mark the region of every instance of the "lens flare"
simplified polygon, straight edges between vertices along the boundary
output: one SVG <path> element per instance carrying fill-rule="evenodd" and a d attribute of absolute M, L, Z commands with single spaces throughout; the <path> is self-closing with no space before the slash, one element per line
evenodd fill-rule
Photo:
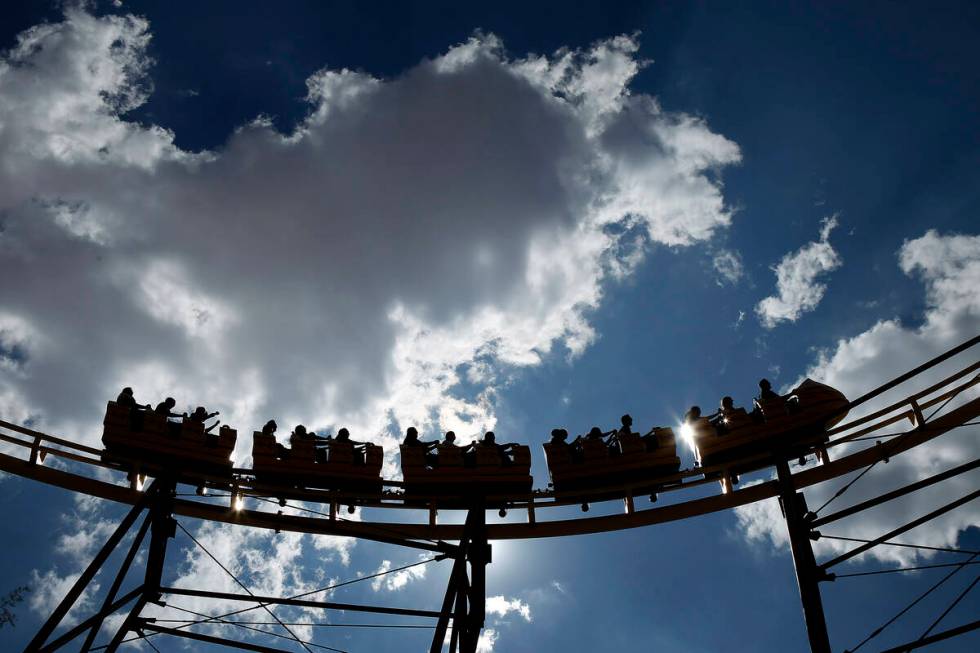
<path fill-rule="evenodd" d="M 233 508 L 236 512 L 240 511 L 244 509 L 244 498 L 242 494 L 236 494 L 233 500 Z"/>
<path fill-rule="evenodd" d="M 678 430 L 682 439 L 688 447 L 692 453 L 697 453 L 697 449 L 694 436 L 694 431 L 692 427 L 689 423 L 685 423 L 679 426 Z"/>

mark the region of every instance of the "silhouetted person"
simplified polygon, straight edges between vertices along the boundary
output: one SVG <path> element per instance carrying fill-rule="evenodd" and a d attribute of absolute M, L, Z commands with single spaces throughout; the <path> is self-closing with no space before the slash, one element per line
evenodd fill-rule
<path fill-rule="evenodd" d="M 364 464 L 364 454 L 365 444 L 351 440 L 348 428 L 340 428 L 334 438 L 327 443 L 331 460 L 349 461 L 358 464 Z"/>
<path fill-rule="evenodd" d="M 426 454 L 426 463 L 434 467 L 441 465 L 445 465 L 453 467 L 464 464 L 466 456 L 465 450 L 461 450 L 455 442 L 456 438 L 454 431 L 450 430 L 445 433 L 442 441 L 437 441 L 432 443 L 432 450 Z"/>
<path fill-rule="evenodd" d="M 551 430 L 551 438 L 549 442 L 553 449 L 566 451 L 570 461 L 581 460 L 581 452 L 578 438 L 572 442 L 568 442 L 569 435 L 567 429 L 558 428 Z"/>
<path fill-rule="evenodd" d="M 154 410 L 155 413 L 165 418 L 178 417 L 182 417 L 187 415 L 172 412 L 174 407 L 176 406 L 176 401 L 171 397 L 167 397 L 164 401 L 159 403 Z"/>
<path fill-rule="evenodd" d="M 135 400 L 133 391 L 131 387 L 124 387 L 117 397 L 116 402 L 119 405 L 131 408 L 135 408 L 137 405 Z"/>
<path fill-rule="evenodd" d="M 709 422 L 715 427 L 719 434 L 727 433 L 732 428 L 731 421 L 737 419 L 739 413 L 745 414 L 744 410 L 735 408 L 732 397 L 728 396 L 724 396 L 721 400 L 718 412 L 709 418 Z"/>
<path fill-rule="evenodd" d="M 579 435 L 572 443 L 574 459 L 583 459 L 597 455 L 598 448 L 597 444 L 601 444 L 605 447 L 609 447 L 605 437 L 616 432 L 614 431 L 605 433 L 597 426 L 593 426 L 584 437 Z"/>
<path fill-rule="evenodd" d="M 491 449 L 495 451 L 499 457 L 502 464 L 511 464 L 512 460 L 508 453 L 515 445 L 511 443 L 505 444 L 497 444 L 494 432 L 487 431 L 482 440 L 470 445 L 473 449 L 473 453 L 475 456 L 475 448 L 478 447 Z"/>
<path fill-rule="evenodd" d="M 759 382 L 760 393 L 759 400 L 775 399 L 779 399 L 781 395 L 779 395 L 771 389 L 771 384 L 767 379 L 763 378 Z"/>
<path fill-rule="evenodd" d="M 406 432 L 406 436 L 403 442 L 404 446 L 425 448 L 425 460 L 428 465 L 432 466 L 437 463 L 437 457 L 432 451 L 438 444 L 438 442 L 430 442 L 419 440 L 417 429 L 414 427 L 409 427 Z"/>
<path fill-rule="evenodd" d="M 633 434 L 632 428 L 633 420 L 630 414 L 624 414 L 621 418 L 621 426 L 615 433 L 616 438 L 610 438 L 609 447 L 610 453 L 614 454 L 618 454 L 622 452 L 621 445 L 619 439 L 624 436 L 628 437 Z"/>
<path fill-rule="evenodd" d="M 631 426 L 632 428 L 633 421 L 632 417 L 628 414 L 624 414 L 621 418 L 621 426 L 617 433 L 622 434 L 628 435 L 632 433 Z"/>
<path fill-rule="evenodd" d="M 296 441 L 316 441 L 316 435 L 309 433 L 304 425 L 301 424 L 296 426 L 290 436 L 290 440 L 291 444 Z"/>
<path fill-rule="evenodd" d="M 578 452 L 582 452 L 583 442 L 587 440 L 591 441 L 596 440 L 602 441 L 605 435 L 599 427 L 593 426 L 585 436 L 577 436 L 570 445 Z"/>
<path fill-rule="evenodd" d="M 189 419 L 198 422 L 203 423 L 209 419 L 220 414 L 218 410 L 209 414 L 203 406 L 198 406 L 193 413 L 190 414 Z"/>
<path fill-rule="evenodd" d="M 701 410 L 699 406 L 693 405 L 687 412 L 684 417 L 685 424 L 692 424 L 701 418 Z"/>
<path fill-rule="evenodd" d="M 217 411 L 210 413 L 202 406 L 198 406 L 193 413 L 190 414 L 189 419 L 191 421 L 203 425 L 207 420 L 221 413 Z M 207 434 L 221 422 L 216 422 L 204 430 Z"/>
<path fill-rule="evenodd" d="M 173 409 L 176 405 L 176 401 L 171 397 L 167 397 L 164 401 L 159 403 L 154 409 L 154 413 L 167 420 L 167 433 L 172 437 L 179 437 L 183 428 L 180 423 L 170 422 L 170 418 L 179 417 L 187 417 L 187 414 L 174 413 Z"/>
<path fill-rule="evenodd" d="M 262 428 L 261 433 L 265 436 L 269 436 L 274 438 L 277 430 L 277 423 L 273 420 L 268 420 Z M 281 460 L 287 459 L 289 455 L 289 451 L 279 442 L 275 442 L 276 457 Z"/>
<path fill-rule="evenodd" d="M 116 399 L 117 404 L 133 409 L 145 409 L 149 410 L 151 407 L 149 404 L 145 405 L 141 405 L 136 402 L 133 391 L 131 387 L 124 387 Z"/>
<path fill-rule="evenodd" d="M 564 429 L 553 429 L 551 432 L 551 437 L 550 444 L 560 446 L 568 447 L 571 445 L 567 442 L 568 432 Z"/>
<path fill-rule="evenodd" d="M 734 411 L 733 399 L 728 396 L 724 396 L 720 402 L 719 410 L 715 413 L 708 416 L 709 421 L 714 425 L 718 425 L 724 423 L 725 418 Z"/>
<path fill-rule="evenodd" d="M 419 439 L 417 430 L 414 426 L 407 429 L 403 445 L 408 446 L 423 446 L 430 447 L 435 443 L 425 442 Z"/>
<path fill-rule="evenodd" d="M 131 387 L 124 387 L 116 399 L 116 404 L 129 409 L 130 421 L 130 429 L 136 431 L 142 430 L 144 426 L 144 410 L 149 410 L 153 407 L 148 404 L 144 406 L 137 403 Z"/>

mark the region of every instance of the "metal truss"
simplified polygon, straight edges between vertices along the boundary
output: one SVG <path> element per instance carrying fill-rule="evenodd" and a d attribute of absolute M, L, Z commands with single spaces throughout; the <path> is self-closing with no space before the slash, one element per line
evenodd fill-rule
<path fill-rule="evenodd" d="M 220 592 L 201 589 L 168 587 L 161 583 L 168 542 L 175 537 L 178 522 L 172 517 L 177 482 L 158 478 L 148 487 L 35 635 L 25 649 L 25 653 L 46 653 L 59 650 L 86 635 L 79 652 L 89 652 L 107 617 L 127 609 L 125 617 L 108 644 L 94 649 L 114 653 L 133 634 L 135 639 L 166 635 L 243 650 L 263 652 L 285 651 L 277 648 L 159 624 L 155 619 L 141 616 L 148 603 L 166 606 L 165 598 L 169 596 L 190 596 L 253 603 L 266 610 L 291 636 L 286 638 L 310 650 L 308 643 L 301 640 L 267 608 L 270 604 L 352 612 L 430 618 L 436 620 L 431 651 L 440 652 L 449 630 L 449 653 L 475 653 L 485 618 L 485 570 L 492 557 L 486 535 L 485 510 L 482 505 L 474 505 L 468 512 L 462 540 L 457 544 L 418 541 L 394 537 L 382 538 L 388 543 L 435 552 L 437 556 L 427 561 L 453 559 L 453 565 L 441 610 L 402 608 L 255 595 L 236 578 L 245 593 Z M 133 528 L 144 510 L 146 515 L 140 525 L 98 611 L 54 639 L 52 635 L 69 611 Z M 119 597 L 119 591 L 148 533 L 149 543 L 143 580 L 137 587 Z M 230 615 L 203 616 L 199 623 L 236 624 L 224 618 Z M 231 574 L 218 560 L 213 560 Z M 204 547 L 188 533 L 198 546 Z"/>

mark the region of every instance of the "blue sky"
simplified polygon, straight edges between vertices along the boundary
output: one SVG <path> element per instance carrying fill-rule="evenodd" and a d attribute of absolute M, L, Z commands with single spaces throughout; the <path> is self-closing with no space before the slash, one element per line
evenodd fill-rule
<path fill-rule="evenodd" d="M 855 395 L 980 331 L 980 275 L 978 7 L 970 4 L 677 4 L 493 6 L 293 3 L 286 8 L 247 3 L 176 9 L 169 3 L 34 4 L 6 9 L 0 40 L 0 162 L 0 417 L 96 443 L 102 402 L 122 384 L 133 385 L 142 402 L 163 394 L 218 408 L 243 434 L 271 417 L 328 431 L 343 425 L 392 449 L 398 433 L 413 422 L 430 437 L 449 427 L 469 436 L 491 425 L 502 439 L 531 443 L 537 487 L 547 475 L 538 446 L 551 428 L 613 427 L 626 411 L 641 425 L 674 424 L 692 402 L 711 407 L 725 393 L 747 404 L 761 375 L 785 387 L 808 373 Z M 488 619 L 488 650 L 807 650 L 791 561 L 768 511 L 759 510 L 600 536 L 498 545 L 487 583 L 499 612 Z M 25 644 L 49 602 L 122 508 L 74 501 L 64 493 L 9 476 L 1 479 L 7 563 L 0 575 L 0 590 L 25 583 L 36 587 L 14 630 L 0 632 L 5 648 Z M 240 568 L 259 587 L 289 589 L 411 562 L 417 554 L 378 545 L 204 530 L 202 538 L 225 551 L 261 551 L 266 563 Z M 942 572 L 839 581 L 822 587 L 834 650 L 853 646 Z M 431 566 L 424 578 L 406 576 L 402 587 L 355 586 L 337 600 L 435 606 L 448 569 Z M 328 632 L 315 641 L 351 650 L 425 650 L 427 632 Z M 980 547 L 979 513 L 965 508 L 938 526 L 913 532 L 909 542 Z M 916 465 L 977 457 L 976 434 L 909 464 L 896 461 L 866 492 L 915 477 Z M 876 640 L 875 650 L 916 637 L 953 595 L 948 593 Z M 167 573 L 207 583 L 219 577 L 178 538 Z M 870 536 L 942 502 L 936 494 L 922 504 L 847 528 Z M 980 602 L 976 591 L 948 618 L 951 624 L 975 618 Z M 933 647 L 938 651 L 973 650 L 976 635 Z M 854 571 L 913 561 L 894 558 L 854 563 Z M 760 306 L 768 296 L 781 308 L 768 314 Z M 146 21 L 110 20 L 131 13 Z"/>

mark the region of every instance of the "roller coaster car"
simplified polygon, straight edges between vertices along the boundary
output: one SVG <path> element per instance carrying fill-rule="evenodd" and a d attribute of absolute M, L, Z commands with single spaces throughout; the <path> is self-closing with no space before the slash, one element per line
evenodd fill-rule
<path fill-rule="evenodd" d="M 120 462 L 134 468 L 133 460 L 137 461 L 141 473 L 159 470 L 178 473 L 188 470 L 229 477 L 232 467 L 231 457 L 237 438 L 237 432 L 230 427 L 222 426 L 217 435 L 205 433 L 203 424 L 195 421 L 172 422 L 153 412 L 130 408 L 111 401 L 107 404 L 102 441 L 105 447 L 102 459 Z"/>
<path fill-rule="evenodd" d="M 380 493 L 382 484 L 381 471 L 383 452 L 380 446 L 369 443 L 357 444 L 333 440 L 326 443 L 309 440 L 294 440 L 289 448 L 277 443 L 273 435 L 256 432 L 253 434 L 252 467 L 257 481 L 301 487 L 362 491 Z"/>
<path fill-rule="evenodd" d="M 807 378 L 787 396 L 776 399 L 756 400 L 756 409 L 752 415 L 736 416 L 728 424 L 722 423 L 722 434 L 703 417 L 692 426 L 696 460 L 703 466 L 723 465 L 730 462 L 771 453 L 785 459 L 804 455 L 816 449 L 825 456 L 822 446 L 830 439 L 826 432 L 846 416 L 848 400 L 840 391 Z M 773 461 L 764 457 L 759 460 L 732 467 L 729 472 L 741 473 L 769 466 Z"/>
<path fill-rule="evenodd" d="M 530 472 L 530 449 L 524 445 L 513 445 L 506 463 L 496 447 L 477 444 L 471 452 L 464 452 L 464 448 L 453 446 L 439 445 L 435 456 L 427 456 L 425 447 L 400 445 L 400 457 L 406 498 L 410 500 L 415 497 L 446 497 L 439 500 L 440 505 L 448 505 L 456 502 L 465 503 L 475 497 L 502 497 L 514 495 L 527 495 L 531 490 L 533 481 Z"/>
<path fill-rule="evenodd" d="M 657 428 L 648 436 L 617 434 L 618 447 L 611 451 L 604 441 L 588 439 L 582 441 L 581 455 L 573 451 L 572 445 L 547 443 L 543 445 L 552 485 L 557 496 L 563 499 L 578 498 L 595 500 L 625 496 L 626 490 L 603 493 L 600 489 L 628 485 L 632 494 L 654 493 L 663 486 L 656 482 L 658 478 L 676 473 L 680 467 L 680 460 L 676 453 L 676 441 L 671 428 Z"/>

